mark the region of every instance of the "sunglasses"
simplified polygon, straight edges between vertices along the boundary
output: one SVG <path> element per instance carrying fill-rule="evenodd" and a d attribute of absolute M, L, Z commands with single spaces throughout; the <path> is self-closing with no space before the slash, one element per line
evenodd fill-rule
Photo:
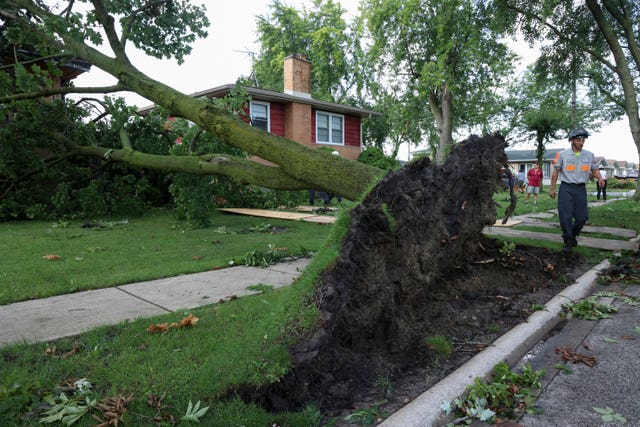
<path fill-rule="evenodd" d="M 582 136 L 577 136 L 572 139 L 578 140 L 582 140 L 582 141 L 586 140 L 586 137 Z"/>

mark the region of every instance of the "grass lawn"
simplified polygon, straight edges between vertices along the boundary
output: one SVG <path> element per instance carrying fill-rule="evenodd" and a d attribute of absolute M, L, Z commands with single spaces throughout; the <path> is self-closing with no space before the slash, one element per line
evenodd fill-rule
<path fill-rule="evenodd" d="M 301 249 L 319 251 L 296 285 L 193 310 L 99 328 L 79 336 L 46 343 L 9 345 L 0 348 L 0 426 L 35 425 L 45 416 L 39 410 L 44 399 L 54 399 L 61 415 L 85 412 L 86 400 L 76 394 L 65 404 L 59 394 L 79 379 L 86 378 L 92 385 L 88 396 L 107 405 L 121 399 L 132 399 L 121 419 L 126 425 L 143 426 L 170 425 L 171 417 L 181 423 L 190 402 L 208 406 L 208 411 L 199 418 L 202 426 L 320 426 L 321 412 L 312 406 L 299 413 L 271 414 L 235 398 L 228 391 L 241 384 L 262 384 L 276 381 L 290 366 L 288 346 L 318 320 L 313 304 L 307 304 L 317 274 L 334 260 L 348 224 L 348 216 L 343 214 L 333 226 L 226 215 L 214 215 L 212 228 L 201 230 L 181 230 L 168 212 L 154 212 L 147 217 L 114 224 L 103 229 L 82 229 L 80 223 L 58 224 L 40 222 L 0 224 L 1 247 L 3 263 L 0 275 L 4 292 L 10 292 L 11 286 L 4 287 L 8 276 L 18 289 L 2 296 L 8 301 L 33 297 L 36 289 L 44 296 L 51 286 L 43 277 L 56 279 L 56 293 L 204 270 L 228 264 L 231 259 L 240 259 L 254 249 L 268 250 L 269 244 L 297 251 Z M 592 224 L 639 229 L 640 206 L 629 200 L 590 209 Z M 199 318 L 196 325 L 155 333 L 146 332 L 151 324 L 178 322 L 190 313 Z M 98 424 L 93 415 L 104 421 L 121 413 L 93 408 L 76 423 L 82 426 Z M 265 234 L 265 223 L 288 229 L 285 233 Z M 556 202 L 543 193 L 538 204 L 553 209 Z M 60 255 L 60 261 L 47 261 L 41 258 L 48 254 Z"/>
<path fill-rule="evenodd" d="M 329 225 L 218 213 L 212 215 L 212 227 L 205 229 L 182 229 L 170 211 L 156 210 L 143 217 L 99 222 L 103 227 L 83 228 L 83 221 L 55 222 L 36 221 L 0 223 L 0 305 L 13 302 L 185 274 L 204 271 L 229 265 L 230 261 L 240 262 L 243 257 L 253 251 L 269 252 L 271 248 L 288 249 L 277 253 L 294 255 L 318 250 L 331 229 Z"/>

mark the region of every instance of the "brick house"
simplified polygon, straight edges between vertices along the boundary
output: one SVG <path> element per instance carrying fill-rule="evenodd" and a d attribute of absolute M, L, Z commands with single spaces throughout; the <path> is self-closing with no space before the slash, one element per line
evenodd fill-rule
<path fill-rule="evenodd" d="M 244 120 L 251 125 L 302 144 L 312 148 L 327 147 L 339 152 L 342 157 L 356 160 L 363 148 L 362 133 L 362 119 L 381 115 L 375 111 L 334 103 L 316 100 L 311 97 L 311 63 L 302 55 L 292 55 L 284 59 L 284 93 L 255 87 L 243 87 L 251 98 Z M 236 88 L 236 84 L 228 84 L 192 94 L 193 97 L 222 98 Z"/>

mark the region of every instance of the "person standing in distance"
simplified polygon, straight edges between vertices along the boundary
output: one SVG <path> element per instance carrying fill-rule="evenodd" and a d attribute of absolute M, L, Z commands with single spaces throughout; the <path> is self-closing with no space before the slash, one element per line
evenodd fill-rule
<path fill-rule="evenodd" d="M 533 168 L 529 170 L 527 174 L 528 180 L 527 194 L 526 195 L 525 204 L 528 204 L 529 198 L 533 192 L 533 204 L 536 205 L 538 196 L 540 189 L 541 183 L 543 179 L 543 171 L 539 167 L 537 162 L 533 164 Z"/>
<path fill-rule="evenodd" d="M 597 200 L 600 201 L 600 197 L 602 193 L 603 201 L 606 201 L 607 195 L 606 197 L 607 179 L 607 172 L 602 165 L 601 167 L 600 165 L 599 170 L 600 174 L 604 182 L 604 183 L 603 187 L 598 184 L 597 189 Z"/>
<path fill-rule="evenodd" d="M 577 238 L 588 219 L 587 196 L 586 185 L 592 173 L 598 181 L 598 185 L 603 186 L 604 182 L 601 176 L 593 153 L 583 149 L 584 141 L 590 134 L 583 128 L 576 128 L 570 132 L 569 137 L 571 148 L 558 152 L 553 162 L 554 169 L 551 177 L 550 190 L 551 199 L 556 197 L 556 184 L 559 177 L 562 183 L 558 193 L 558 211 L 564 245 L 562 250 L 566 253 L 571 252 L 572 248 L 577 245 Z"/>

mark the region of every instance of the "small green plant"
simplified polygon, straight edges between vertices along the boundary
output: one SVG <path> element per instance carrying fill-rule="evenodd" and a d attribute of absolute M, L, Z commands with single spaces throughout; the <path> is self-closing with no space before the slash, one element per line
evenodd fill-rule
<path fill-rule="evenodd" d="M 439 408 L 447 414 L 451 413 L 453 410 L 464 407 L 465 413 L 463 417 L 457 419 L 452 423 L 447 424 L 447 427 L 451 427 L 457 425 L 462 422 L 466 424 L 472 424 L 472 419 L 476 418 L 482 422 L 486 422 L 492 420 L 496 413 L 490 409 L 486 408 L 487 403 L 486 399 L 481 398 L 473 401 L 474 402 L 466 401 L 458 398 L 451 401 L 453 402 L 442 401 Z"/>
<path fill-rule="evenodd" d="M 381 376 L 377 378 L 374 384 L 375 388 L 386 397 L 390 397 L 394 391 L 393 383 L 389 375 Z"/>
<path fill-rule="evenodd" d="M 579 319 L 596 321 L 602 319 L 611 318 L 610 313 L 614 313 L 618 311 L 617 307 L 610 305 L 597 302 L 595 297 L 591 296 L 576 303 L 570 303 L 562 304 L 565 316 L 569 318 L 575 317 Z"/>
<path fill-rule="evenodd" d="M 255 285 L 251 285 L 247 287 L 247 289 L 256 292 L 267 293 L 273 291 L 273 286 L 269 285 L 261 284 L 257 284 Z"/>
<path fill-rule="evenodd" d="M 42 417 L 39 422 L 47 424 L 59 423 L 68 426 L 73 424 L 89 412 L 91 408 L 95 407 L 97 403 L 97 399 L 91 398 L 87 395 L 76 395 L 72 397 L 68 397 L 65 393 L 61 393 L 57 397 L 49 395 L 44 398 L 45 402 L 50 405 L 50 408 L 44 412 Z"/>
<path fill-rule="evenodd" d="M 496 324 L 492 324 L 487 327 L 487 331 L 491 333 L 498 333 L 500 330 L 500 326 Z"/>
<path fill-rule="evenodd" d="M 527 412 L 535 411 L 533 404 L 535 400 L 533 389 L 541 388 L 540 378 L 545 374 L 544 370 L 533 371 L 530 365 L 521 366 L 521 373 L 512 372 L 506 363 L 502 362 L 494 366 L 494 373 L 492 382 L 486 382 L 479 378 L 475 379 L 474 384 L 468 387 L 466 397 L 455 399 L 451 402 L 442 402 L 440 408 L 447 414 L 453 412 L 461 416 L 455 423 L 464 422 L 469 425 L 474 417 L 481 421 L 492 421 L 496 415 L 505 416 L 511 416 L 516 409 L 525 408 Z"/>
<path fill-rule="evenodd" d="M 40 388 L 40 384 L 36 382 L 23 384 L 15 383 L 8 385 L 0 384 L 0 419 L 10 420 L 18 418 L 21 413 L 29 411 L 36 407 L 41 403 L 38 397 L 38 391 Z"/>
<path fill-rule="evenodd" d="M 181 420 L 189 423 L 193 422 L 194 423 L 199 423 L 201 417 L 205 415 L 209 408 L 208 406 L 200 408 L 201 401 L 200 403 L 199 399 L 194 406 L 190 399 L 188 405 L 185 415 L 181 417 Z"/>
<path fill-rule="evenodd" d="M 248 253 L 243 259 L 243 264 L 249 266 L 267 267 L 270 265 L 274 264 L 283 259 L 290 256 L 287 251 L 287 248 L 274 248 L 272 244 L 268 244 L 268 251 L 254 250 Z"/>
<path fill-rule="evenodd" d="M 572 374 L 573 372 L 571 368 L 567 365 L 562 363 L 557 363 L 559 364 L 555 364 L 553 367 L 564 374 Z"/>
<path fill-rule="evenodd" d="M 618 422 L 624 424 L 627 422 L 626 418 L 622 415 L 618 413 L 613 409 L 608 406 L 604 408 L 596 407 L 591 407 L 595 412 L 601 415 L 601 419 L 606 423 L 613 422 Z"/>
<path fill-rule="evenodd" d="M 272 232 L 273 228 L 272 224 L 267 223 L 263 223 L 253 226 L 249 227 L 249 230 L 252 232 L 268 233 Z"/>
<path fill-rule="evenodd" d="M 545 310 L 545 305 L 543 304 L 537 304 L 535 303 L 531 305 L 530 310 L 533 311 L 541 311 Z"/>
<path fill-rule="evenodd" d="M 223 226 L 221 226 L 211 230 L 212 233 L 220 235 L 236 234 L 237 233 L 233 231 L 228 228 L 229 227 Z"/>
<path fill-rule="evenodd" d="M 516 243 L 511 241 L 504 241 L 502 246 L 499 251 L 501 255 L 507 256 L 511 255 L 513 251 L 514 251 L 516 247 Z"/>
<path fill-rule="evenodd" d="M 374 425 L 381 418 L 386 417 L 386 413 L 380 411 L 378 407 L 373 407 L 368 409 L 361 409 L 345 417 L 344 421 L 348 423 L 353 424 L 364 426 Z"/>
<path fill-rule="evenodd" d="M 440 357 L 449 357 L 453 352 L 453 342 L 449 340 L 445 337 L 437 335 L 427 337 L 424 341 L 428 348 L 434 352 Z"/>

